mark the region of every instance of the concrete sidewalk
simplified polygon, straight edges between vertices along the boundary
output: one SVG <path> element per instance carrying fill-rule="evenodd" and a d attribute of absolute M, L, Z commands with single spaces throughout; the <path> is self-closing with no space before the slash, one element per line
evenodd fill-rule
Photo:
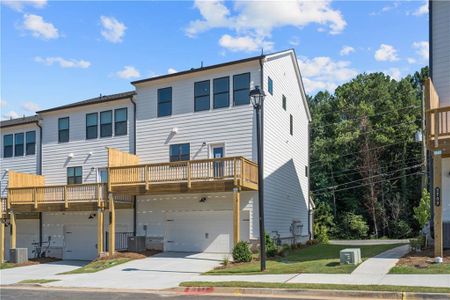
<path fill-rule="evenodd" d="M 409 245 L 404 245 L 386 251 L 375 256 L 367 260 L 362 263 L 353 271 L 351 275 L 355 276 L 368 275 L 375 276 L 384 275 L 388 274 L 391 268 L 395 266 L 401 257 L 407 254 L 410 250 Z"/>

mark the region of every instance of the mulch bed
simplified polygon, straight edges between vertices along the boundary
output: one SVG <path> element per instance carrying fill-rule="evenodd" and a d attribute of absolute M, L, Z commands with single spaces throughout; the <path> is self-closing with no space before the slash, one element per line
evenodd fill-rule
<path fill-rule="evenodd" d="M 126 251 L 122 252 L 117 252 L 112 256 L 106 255 L 98 258 L 95 260 L 105 260 L 121 258 L 138 259 L 149 257 L 161 252 L 162 251 L 152 250 L 146 250 L 142 252 L 130 252 Z"/>
<path fill-rule="evenodd" d="M 423 249 L 421 252 L 410 252 L 405 256 L 401 258 L 397 264 L 397 266 L 413 266 L 419 268 L 426 268 L 430 265 L 434 263 L 434 248 Z M 450 264 L 450 250 L 445 250 L 443 260 L 444 258 L 444 264 Z"/>

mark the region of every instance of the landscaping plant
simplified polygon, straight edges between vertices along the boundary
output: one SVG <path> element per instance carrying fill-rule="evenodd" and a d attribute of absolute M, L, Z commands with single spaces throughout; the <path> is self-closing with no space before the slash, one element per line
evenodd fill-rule
<path fill-rule="evenodd" d="M 265 236 L 266 252 L 266 253 L 268 257 L 274 257 L 276 256 L 278 252 L 278 248 L 277 246 L 271 237 L 266 232 Z"/>
<path fill-rule="evenodd" d="M 243 241 L 239 241 L 236 245 L 233 250 L 232 254 L 234 262 L 238 263 L 243 262 L 250 262 L 252 259 L 252 254 L 247 243 Z"/>

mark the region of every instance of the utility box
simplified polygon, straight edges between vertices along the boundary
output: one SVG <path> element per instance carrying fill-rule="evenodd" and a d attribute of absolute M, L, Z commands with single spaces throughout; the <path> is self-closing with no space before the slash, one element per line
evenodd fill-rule
<path fill-rule="evenodd" d="M 128 237 L 128 251 L 133 252 L 142 252 L 146 250 L 145 242 L 146 238 L 143 236 L 130 236 L 132 237 Z"/>
<path fill-rule="evenodd" d="M 340 251 L 340 264 L 348 264 L 357 265 L 361 263 L 362 261 L 360 248 L 347 248 Z"/>
<path fill-rule="evenodd" d="M 28 261 L 28 248 L 12 248 L 14 249 L 10 249 L 10 261 L 17 264 L 24 263 Z"/>

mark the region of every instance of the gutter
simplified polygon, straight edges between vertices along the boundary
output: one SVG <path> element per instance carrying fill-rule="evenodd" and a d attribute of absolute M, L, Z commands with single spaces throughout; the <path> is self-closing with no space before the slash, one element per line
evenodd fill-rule
<path fill-rule="evenodd" d="M 136 103 L 134 99 L 133 100 L 134 96 L 132 96 L 129 98 L 133 105 L 133 154 L 136 155 L 136 147 L 137 143 L 136 140 L 137 132 L 136 134 L 137 129 L 136 112 L 137 111 L 136 107 Z M 133 203 L 133 236 L 136 236 L 137 230 L 137 201 L 136 196 L 134 196 Z"/>

